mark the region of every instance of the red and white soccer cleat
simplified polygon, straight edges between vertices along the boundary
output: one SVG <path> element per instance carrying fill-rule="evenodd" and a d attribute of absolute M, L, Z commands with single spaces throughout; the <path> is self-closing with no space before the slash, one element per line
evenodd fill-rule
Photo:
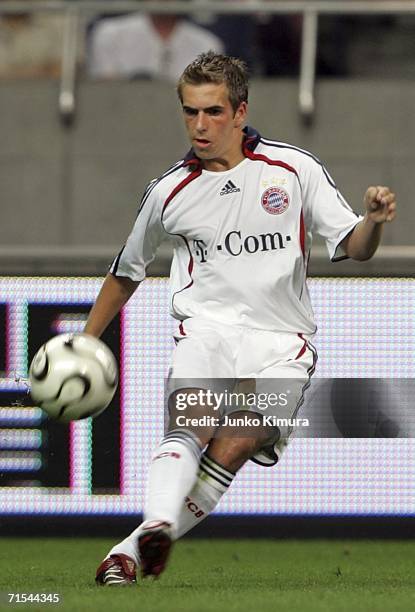
<path fill-rule="evenodd" d="M 138 546 L 140 559 L 141 571 L 143 577 L 151 576 L 158 577 L 164 571 L 170 551 L 172 543 L 172 535 L 171 524 L 164 522 L 159 522 L 153 521 L 144 528 L 138 539 Z"/>
<path fill-rule="evenodd" d="M 124 586 L 132 584 L 136 584 L 136 564 L 131 558 L 124 554 L 115 554 L 105 559 L 97 569 L 95 581 L 98 585 L 109 586 Z"/>

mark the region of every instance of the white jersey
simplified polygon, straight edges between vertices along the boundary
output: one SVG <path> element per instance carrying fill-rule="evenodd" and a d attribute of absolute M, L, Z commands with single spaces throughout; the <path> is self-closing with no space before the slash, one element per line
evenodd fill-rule
<path fill-rule="evenodd" d="M 167 237 L 174 241 L 174 255 L 171 270 L 171 314 L 179 320 L 200 317 L 229 324 L 274 331 L 313 334 L 316 329 L 306 281 L 307 265 L 314 231 L 324 237 L 332 260 L 338 260 L 337 247 L 362 218 L 355 214 L 340 194 L 326 170 L 316 158 L 307 152 L 287 144 L 264 139 L 251 128 L 245 128 L 244 149 L 245 159 L 230 170 L 218 172 L 204 170 L 192 151 L 163 175 L 149 184 L 142 200 L 135 224 L 125 246 L 110 268 L 112 274 L 138 281 L 144 280 L 146 267 L 153 259 L 160 242 Z"/>

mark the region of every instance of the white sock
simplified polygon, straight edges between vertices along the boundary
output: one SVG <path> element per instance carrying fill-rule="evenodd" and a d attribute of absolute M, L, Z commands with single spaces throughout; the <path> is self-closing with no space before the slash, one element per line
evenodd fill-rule
<path fill-rule="evenodd" d="M 201 459 L 198 478 L 193 488 L 185 499 L 178 521 L 176 528 L 176 538 L 180 537 L 186 533 L 203 520 L 210 514 L 217 505 L 223 495 L 229 488 L 235 475 L 227 470 L 222 466 L 204 454 Z"/>
<path fill-rule="evenodd" d="M 201 451 L 196 438 L 189 432 L 182 430 L 173 430 L 166 435 L 153 457 L 149 472 L 147 493 L 144 514 L 144 521 L 162 521 L 170 523 L 175 528 L 182 506 L 183 500 L 188 494 L 196 480 Z"/>
<path fill-rule="evenodd" d="M 112 555 L 124 554 L 133 559 L 136 564 L 139 565 L 138 548 L 138 544 L 137 540 L 140 532 L 141 525 L 136 529 L 126 538 L 122 541 L 115 545 L 108 553 L 106 559 Z"/>
<path fill-rule="evenodd" d="M 182 504 L 175 531 L 175 538 L 179 538 L 207 517 L 217 505 L 223 495 L 228 489 L 235 475 L 230 472 L 204 454 L 201 459 L 198 477 L 192 489 Z M 108 555 L 124 553 L 133 559 L 137 565 L 139 564 L 138 549 L 138 538 L 142 530 L 142 524 L 121 542 L 113 547 Z"/>

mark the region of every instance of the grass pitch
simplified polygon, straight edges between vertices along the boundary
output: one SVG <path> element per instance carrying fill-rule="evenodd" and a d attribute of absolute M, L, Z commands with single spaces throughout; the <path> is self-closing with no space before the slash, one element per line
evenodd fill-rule
<path fill-rule="evenodd" d="M 356 541 L 194 540 L 182 540 L 175 545 L 168 568 L 158 581 L 139 582 L 138 586 L 119 588 L 96 587 L 93 580 L 96 567 L 114 541 L 98 539 L 27 539 L 3 538 L 0 550 L 0 573 L 1 609 L 27 609 L 34 610 L 126 612 L 132 611 L 157 612 L 286 612 L 403 612 L 415 610 L 415 584 L 414 573 L 415 541 Z M 8 604 L 6 593 L 59 593 L 61 604 Z"/>

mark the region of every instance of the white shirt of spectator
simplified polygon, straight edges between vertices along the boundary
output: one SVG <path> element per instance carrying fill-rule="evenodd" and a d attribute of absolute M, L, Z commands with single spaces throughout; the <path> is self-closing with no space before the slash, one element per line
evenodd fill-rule
<path fill-rule="evenodd" d="M 146 267 L 154 258 L 156 250 L 162 240 L 170 237 L 174 242 L 174 256 L 171 271 L 171 314 L 181 321 L 193 316 L 211 319 L 227 324 L 280 332 L 313 334 L 316 330 L 306 282 L 307 265 L 314 231 L 324 237 L 332 260 L 344 258 L 336 253 L 339 244 L 363 217 L 355 214 L 340 194 L 323 165 L 311 154 L 290 145 L 261 138 L 257 132 L 248 128 L 244 147 L 245 159 L 232 169 L 221 172 L 206 171 L 191 164 L 199 161 L 188 156 L 150 184 L 145 192 L 135 224 L 124 248 L 111 266 L 111 273 L 138 281 L 144 280 Z"/>
<path fill-rule="evenodd" d="M 194 60 L 198 54 L 211 50 L 223 54 L 224 48 L 219 38 L 205 29 L 185 20 L 180 19 L 168 40 L 163 40 L 155 29 L 148 15 L 135 14 L 112 19 L 106 19 L 96 25 L 91 35 L 89 66 L 90 75 L 96 78 L 133 77 L 137 76 L 164 77 L 174 81 L 178 79 L 187 65 Z"/>

